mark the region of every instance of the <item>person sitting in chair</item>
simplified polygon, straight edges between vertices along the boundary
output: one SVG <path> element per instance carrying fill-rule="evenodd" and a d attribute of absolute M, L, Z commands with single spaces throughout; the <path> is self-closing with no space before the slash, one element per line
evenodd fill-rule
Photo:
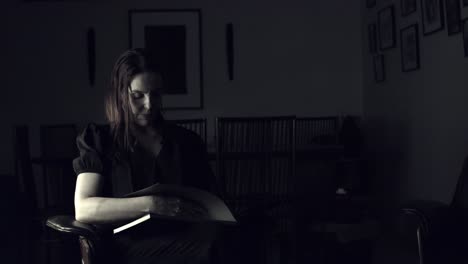
<path fill-rule="evenodd" d="M 215 180 L 208 162 L 205 144 L 197 134 L 188 130 L 165 122 L 161 110 L 161 97 L 164 87 L 164 77 L 157 60 L 146 49 L 131 49 L 123 53 L 116 62 L 112 72 L 110 89 L 105 102 L 106 115 L 109 124 L 105 125 L 89 124 L 77 138 L 77 145 L 80 155 L 72 163 L 77 176 L 74 202 L 76 220 L 92 224 L 112 224 L 130 221 L 149 213 L 154 213 L 170 217 L 183 215 L 202 216 L 204 209 L 179 197 L 151 195 L 129 198 L 122 198 L 126 194 L 152 185 L 156 183 L 173 184 L 194 187 L 214 192 Z M 106 246 L 108 258 L 113 260 L 105 263 L 167 263 L 198 263 L 206 258 L 215 236 L 214 226 L 210 224 L 181 222 L 166 220 L 158 220 L 151 232 L 124 232 L 114 235 L 111 243 Z"/>

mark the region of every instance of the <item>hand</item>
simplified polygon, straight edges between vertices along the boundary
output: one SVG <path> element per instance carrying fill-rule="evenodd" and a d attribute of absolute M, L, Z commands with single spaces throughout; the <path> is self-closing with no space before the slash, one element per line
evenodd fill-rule
<path fill-rule="evenodd" d="M 150 213 L 154 213 L 162 215 L 171 216 L 184 216 L 201 218 L 207 215 L 207 213 L 205 209 L 196 203 L 186 199 L 178 198 L 180 197 L 168 196 L 155 195 L 151 196 L 152 200 L 150 208 Z"/>
<path fill-rule="evenodd" d="M 182 199 L 180 205 L 179 210 L 177 214 L 177 216 L 182 216 L 192 218 L 203 218 L 207 217 L 207 210 L 197 203 L 193 201 L 185 199 Z"/>
<path fill-rule="evenodd" d="M 181 201 L 180 199 L 176 197 L 166 196 L 156 195 L 152 195 L 154 196 L 151 196 L 149 212 L 152 213 L 169 216 L 175 216 L 180 210 L 180 205 Z"/>

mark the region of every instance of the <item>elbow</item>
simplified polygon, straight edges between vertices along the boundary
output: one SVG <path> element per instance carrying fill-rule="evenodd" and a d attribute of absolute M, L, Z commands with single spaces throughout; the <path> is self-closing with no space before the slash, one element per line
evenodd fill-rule
<path fill-rule="evenodd" d="M 78 207 L 77 205 L 75 208 L 75 220 L 79 221 L 80 222 L 86 223 L 88 218 L 87 216 L 86 218 L 86 214 L 83 211 L 83 209 Z"/>
<path fill-rule="evenodd" d="M 88 223 L 88 219 L 84 214 L 79 212 L 80 211 L 75 210 L 75 220 L 79 222 L 86 223 Z"/>
<path fill-rule="evenodd" d="M 80 201 L 75 203 L 75 220 L 79 221 L 77 222 L 87 223 L 91 223 L 92 221 L 89 208 L 86 207 L 84 201 Z"/>

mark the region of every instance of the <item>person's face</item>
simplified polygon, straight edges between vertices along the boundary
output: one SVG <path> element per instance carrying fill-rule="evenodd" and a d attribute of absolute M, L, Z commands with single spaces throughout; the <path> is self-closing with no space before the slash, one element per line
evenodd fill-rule
<path fill-rule="evenodd" d="M 129 103 L 137 125 L 144 126 L 149 126 L 159 113 L 159 111 L 161 96 L 160 92 L 162 88 L 162 79 L 160 74 L 151 72 L 146 72 L 135 75 L 130 84 L 129 91 Z"/>

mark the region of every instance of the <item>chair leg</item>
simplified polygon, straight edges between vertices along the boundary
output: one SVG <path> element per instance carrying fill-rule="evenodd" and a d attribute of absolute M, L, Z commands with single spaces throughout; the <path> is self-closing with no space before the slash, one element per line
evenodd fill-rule
<path fill-rule="evenodd" d="M 80 248 L 81 252 L 82 264 L 94 264 L 93 257 L 94 257 L 93 247 L 89 241 L 83 237 L 80 237 L 79 240 Z"/>
<path fill-rule="evenodd" d="M 417 235 L 418 250 L 419 260 L 419 264 L 424 264 L 424 259 L 423 252 L 424 254 L 421 233 L 420 228 L 419 226 L 416 233 Z"/>

